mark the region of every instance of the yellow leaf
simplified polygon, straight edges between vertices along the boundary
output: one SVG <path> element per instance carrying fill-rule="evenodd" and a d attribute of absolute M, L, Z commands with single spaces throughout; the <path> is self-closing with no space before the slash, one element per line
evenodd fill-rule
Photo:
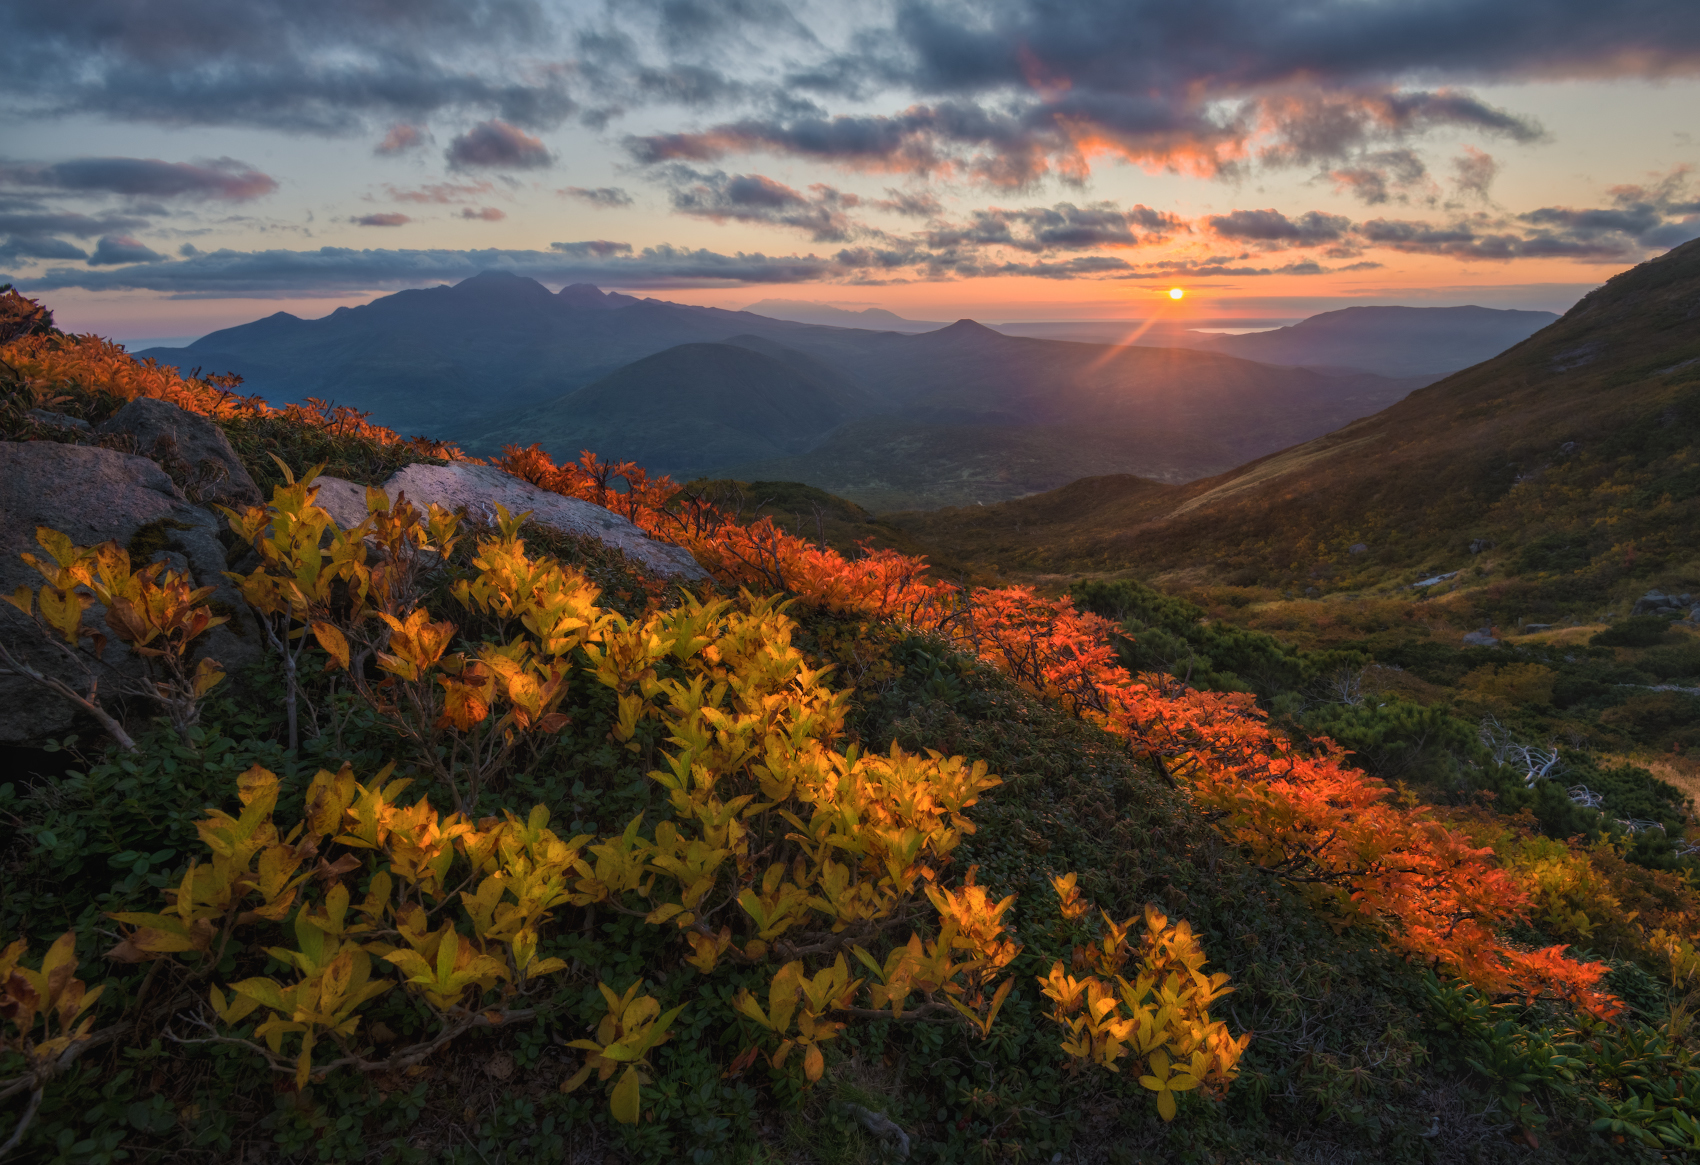
<path fill-rule="evenodd" d="M 321 647 L 345 670 L 350 667 L 350 649 L 344 634 L 338 629 L 325 621 L 313 621 L 311 627 L 315 638 Z"/>
<path fill-rule="evenodd" d="M 637 1124 L 640 1113 L 640 1072 L 635 1066 L 627 1066 L 612 1094 L 610 1107 L 612 1114 L 618 1122 L 625 1124 Z"/>

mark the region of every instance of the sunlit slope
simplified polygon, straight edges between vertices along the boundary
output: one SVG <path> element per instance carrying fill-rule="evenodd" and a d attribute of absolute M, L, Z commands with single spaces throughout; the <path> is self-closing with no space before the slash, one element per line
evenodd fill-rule
<path fill-rule="evenodd" d="M 1343 589 L 1398 578 L 1410 572 L 1490 562 L 1502 574 L 1569 579 L 1582 594 L 1696 554 L 1696 435 L 1700 430 L 1700 242 L 1692 242 L 1615 277 L 1552 325 L 1493 359 L 1442 380 L 1371 416 L 1216 477 L 1172 487 L 1119 475 L 1082 480 L 1053 492 L 996 506 L 902 517 L 905 529 L 958 555 L 1038 570 L 1124 569 L 1221 581 Z"/>

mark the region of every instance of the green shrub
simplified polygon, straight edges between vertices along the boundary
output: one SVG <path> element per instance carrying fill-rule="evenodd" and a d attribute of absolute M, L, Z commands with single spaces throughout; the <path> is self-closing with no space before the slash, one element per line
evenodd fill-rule
<path fill-rule="evenodd" d="M 1664 642 L 1669 634 L 1670 621 L 1660 616 L 1653 615 L 1633 616 L 1615 624 L 1591 637 L 1590 644 L 1598 646 L 1627 647 L 1648 647 Z"/>

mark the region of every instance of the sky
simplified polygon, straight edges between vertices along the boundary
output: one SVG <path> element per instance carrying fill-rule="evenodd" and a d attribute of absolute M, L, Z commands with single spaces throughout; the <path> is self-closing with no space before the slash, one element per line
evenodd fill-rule
<path fill-rule="evenodd" d="M 0 0 L 0 277 L 53 306 L 62 327 L 126 339 L 193 336 L 283 310 L 311 318 L 406 287 L 432 286 L 491 269 L 722 308 L 783 297 L 943 320 L 1292 319 L 1352 304 L 1477 305 L 1562 311 L 1610 275 L 1700 234 L 1700 5 L 1691 0 L 867 0 L 566 0 Z"/>

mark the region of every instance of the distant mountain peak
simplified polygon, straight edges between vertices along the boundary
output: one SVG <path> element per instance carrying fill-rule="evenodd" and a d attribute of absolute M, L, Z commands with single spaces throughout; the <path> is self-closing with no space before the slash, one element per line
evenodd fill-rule
<path fill-rule="evenodd" d="M 963 318 L 931 334 L 935 336 L 947 336 L 956 337 L 979 336 L 1003 338 L 1003 334 L 985 326 L 972 319 Z"/>
<path fill-rule="evenodd" d="M 563 287 L 556 295 L 556 299 L 564 305 L 576 308 L 594 310 L 608 310 L 639 302 L 635 297 L 616 292 L 603 292 L 596 285 L 589 283 L 575 283 Z"/>
<path fill-rule="evenodd" d="M 525 300 L 540 301 L 552 299 L 551 293 L 542 284 L 531 278 L 500 269 L 486 270 L 453 285 L 452 292 L 462 295 L 477 295 L 481 297 L 496 297 L 515 302 Z"/>

